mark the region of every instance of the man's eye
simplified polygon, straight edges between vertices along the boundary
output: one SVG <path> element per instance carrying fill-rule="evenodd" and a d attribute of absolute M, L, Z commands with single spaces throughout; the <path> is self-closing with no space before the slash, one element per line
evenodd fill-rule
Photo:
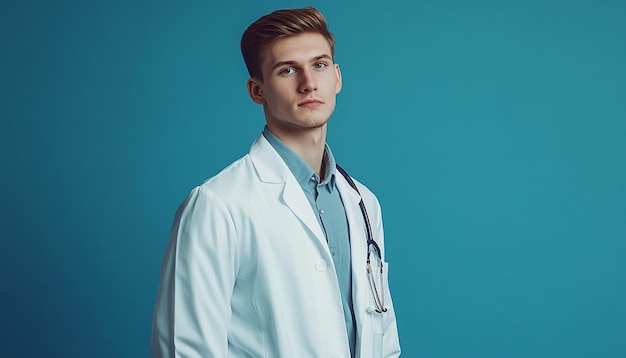
<path fill-rule="evenodd" d="M 323 62 L 319 62 L 314 65 L 314 66 L 316 69 L 320 69 L 326 67 L 327 65 L 327 64 Z"/>
<path fill-rule="evenodd" d="M 282 70 L 281 69 L 280 74 L 284 75 L 288 75 L 294 73 L 295 71 L 295 69 L 291 68 L 286 68 Z"/>

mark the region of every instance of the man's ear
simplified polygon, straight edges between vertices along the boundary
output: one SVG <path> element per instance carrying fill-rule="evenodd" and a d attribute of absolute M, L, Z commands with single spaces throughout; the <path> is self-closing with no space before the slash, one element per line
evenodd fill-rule
<path fill-rule="evenodd" d="M 342 87 L 342 78 L 341 71 L 338 64 L 334 64 L 334 66 L 337 78 L 337 83 L 335 91 L 335 94 L 337 94 L 341 91 Z"/>
<path fill-rule="evenodd" d="M 249 95 L 254 102 L 258 104 L 265 104 L 265 100 L 263 90 L 259 80 L 255 78 L 251 77 L 249 80 L 248 78 L 247 87 Z"/>

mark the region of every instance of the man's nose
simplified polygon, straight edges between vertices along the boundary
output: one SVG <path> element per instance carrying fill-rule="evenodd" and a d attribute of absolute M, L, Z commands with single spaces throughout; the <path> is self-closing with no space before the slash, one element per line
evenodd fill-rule
<path fill-rule="evenodd" d="M 311 92 L 317 90 L 317 82 L 311 70 L 305 70 L 301 72 L 301 76 L 299 90 L 300 92 L 305 93 Z"/>

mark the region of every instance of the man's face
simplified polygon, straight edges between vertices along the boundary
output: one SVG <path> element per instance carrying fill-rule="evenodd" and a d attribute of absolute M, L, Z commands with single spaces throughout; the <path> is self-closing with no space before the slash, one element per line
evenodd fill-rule
<path fill-rule="evenodd" d="M 335 107 L 336 99 L 336 94 L 340 92 L 342 84 L 339 66 L 332 62 L 331 51 L 327 41 L 320 33 L 305 33 L 288 37 L 280 40 L 266 50 L 261 68 L 263 75 L 263 82 L 255 78 L 249 79 L 248 88 L 251 97 L 256 103 L 263 104 L 268 127 L 275 132 L 289 132 L 306 130 L 323 127 L 330 117 Z"/>

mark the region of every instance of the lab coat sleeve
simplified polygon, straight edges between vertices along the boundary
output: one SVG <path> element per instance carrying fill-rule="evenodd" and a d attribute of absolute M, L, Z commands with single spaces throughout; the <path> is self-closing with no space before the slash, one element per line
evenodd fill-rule
<path fill-rule="evenodd" d="M 387 278 L 386 282 L 387 286 L 386 295 L 385 299 L 388 304 L 389 311 L 386 313 L 385 322 L 385 329 L 383 339 L 383 357 L 388 358 L 392 358 L 399 357 L 401 352 L 399 342 L 395 312 L 392 301 L 388 278 L 389 272 L 389 267 L 388 263 L 385 263 L 386 267 L 385 266 Z M 381 248 L 383 258 L 386 262 L 385 256 L 384 233 L 380 205 L 376 199 L 376 207 L 377 211 L 375 227 L 376 227 L 376 241 L 383 244 Z"/>
<path fill-rule="evenodd" d="M 152 357 L 175 358 L 224 357 L 228 356 L 228 334 L 231 315 L 230 302 L 239 264 L 237 233 L 232 219 L 223 203 L 217 195 L 203 186 L 194 189 L 179 209 L 176 216 L 163 262 L 160 284 L 154 316 L 151 346 Z"/>

